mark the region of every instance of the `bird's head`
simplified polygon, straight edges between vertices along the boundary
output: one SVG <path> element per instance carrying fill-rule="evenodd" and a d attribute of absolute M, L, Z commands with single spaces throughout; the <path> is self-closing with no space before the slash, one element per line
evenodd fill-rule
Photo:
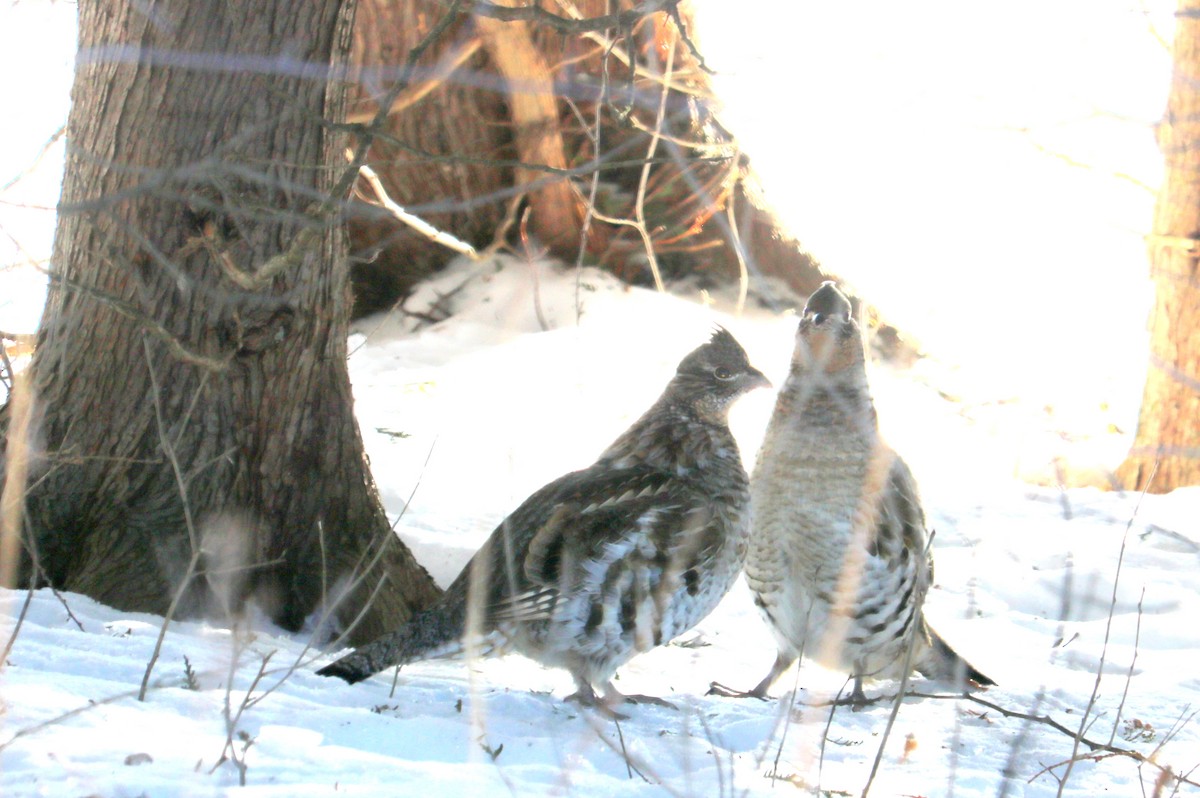
<path fill-rule="evenodd" d="M 859 326 L 853 317 L 851 303 L 836 287 L 832 281 L 827 281 L 811 295 L 805 307 L 799 323 L 793 359 L 794 365 L 831 374 L 862 364 L 864 360 L 864 353 Z"/>
<path fill-rule="evenodd" d="M 691 352 L 680 363 L 672 383 L 677 395 L 682 395 L 705 417 L 723 419 L 733 401 L 750 390 L 761 387 L 770 387 L 770 381 L 757 369 L 751 365 L 743 348 L 727 330 L 718 326 L 709 341 Z"/>

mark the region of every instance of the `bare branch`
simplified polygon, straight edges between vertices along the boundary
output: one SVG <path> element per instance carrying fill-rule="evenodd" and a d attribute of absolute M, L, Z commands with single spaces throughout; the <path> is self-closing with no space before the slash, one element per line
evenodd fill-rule
<path fill-rule="evenodd" d="M 660 11 L 672 12 L 681 0 L 648 0 L 637 8 L 590 18 L 576 19 L 562 16 L 546 10 L 537 5 L 514 7 L 503 6 L 481 0 L 472 4 L 469 9 L 470 13 L 507 22 L 526 21 L 544 25 L 566 34 L 580 34 L 612 28 L 629 28 L 649 16 Z M 469 13 L 466 8 L 458 13 Z"/>
<path fill-rule="evenodd" d="M 183 577 L 166 611 L 140 686 L 138 701 L 144 701 L 152 672 L 160 654 L 167 630 L 182 598 L 195 576 L 201 555 L 201 548 L 193 518 L 182 469 L 168 435 L 162 411 L 159 383 L 154 367 L 148 340 L 142 339 L 150 377 L 156 424 L 161 447 L 170 464 L 182 502 L 185 522 L 191 548 L 191 556 Z"/>
<path fill-rule="evenodd" d="M 377 198 L 377 205 L 388 210 L 395 219 L 415 230 L 430 240 L 461 254 L 466 254 L 471 260 L 479 260 L 480 256 L 474 247 L 446 232 L 442 231 L 415 215 L 410 213 L 391 199 L 377 174 L 370 166 L 363 164 L 358 170 L 371 187 Z"/>
<path fill-rule="evenodd" d="M 35 171 L 48 153 L 53 147 L 66 133 L 66 125 L 64 124 L 57 129 L 46 142 L 32 162 L 20 173 L 15 176 L 2 186 L 0 186 L 0 193 L 4 192 L 16 185 Z"/>
<path fill-rule="evenodd" d="M 394 115 L 416 104 L 443 83 L 455 71 L 469 60 L 482 46 L 482 37 L 473 36 L 447 52 L 430 73 L 428 77 L 420 82 L 408 86 L 393 99 L 387 110 L 388 115 Z M 369 122 L 378 115 L 378 110 L 373 112 L 359 111 L 348 114 L 346 120 L 349 124 Z"/>
<path fill-rule="evenodd" d="M 645 207 L 645 198 L 650 169 L 648 162 L 643 165 L 635 202 L 636 228 L 641 235 L 656 288 L 661 293 L 665 288 L 654 251 L 651 235 L 646 226 Z M 651 139 L 646 158 L 652 160 L 657 149 L 665 113 L 666 101 L 670 91 L 664 86 L 661 92 L 655 127 Z M 663 71 L 668 80 L 672 72 L 675 48 L 673 37 L 668 49 L 666 64 Z"/>
<path fill-rule="evenodd" d="M 1078 731 L 1073 735 L 1074 741 L 1071 756 L 1066 764 L 1066 769 L 1060 781 L 1057 795 L 1061 797 L 1072 772 L 1078 755 L 1079 747 L 1089 724 L 1089 718 L 1098 699 L 1104 668 L 1107 658 L 1112 625 L 1118 598 L 1118 589 L 1126 549 L 1131 528 L 1140 508 L 1141 502 L 1154 479 L 1153 471 L 1149 476 L 1125 527 L 1113 578 L 1111 598 L 1100 657 L 1091 694 L 1081 717 Z"/>
<path fill-rule="evenodd" d="M 65 278 L 56 272 L 48 270 L 42 270 L 50 279 L 70 289 L 86 295 L 103 303 L 119 314 L 141 325 L 146 333 L 165 344 L 172 355 L 181 361 L 218 373 L 227 371 L 231 360 L 214 358 L 194 352 L 187 348 L 169 331 L 160 323 L 147 315 L 130 303 L 98 289 Z"/>

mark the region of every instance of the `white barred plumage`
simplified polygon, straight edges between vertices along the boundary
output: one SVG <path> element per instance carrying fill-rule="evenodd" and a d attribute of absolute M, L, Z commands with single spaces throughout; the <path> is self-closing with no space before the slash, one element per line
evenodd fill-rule
<path fill-rule="evenodd" d="M 923 509 L 908 465 L 881 440 L 866 373 L 863 341 L 849 302 L 832 283 L 826 283 L 811 296 L 801 317 L 789 377 L 781 390 L 757 459 L 751 487 L 753 522 L 746 574 L 754 599 L 778 643 L 778 657 L 764 679 L 746 694 L 714 686 L 722 694 L 764 696 L 775 679 L 801 655 L 854 676 L 854 698 L 861 703 L 863 677 L 899 678 L 906 666 L 932 678 L 991 685 L 992 681 L 964 661 L 925 623 L 922 604 L 933 575 Z"/>

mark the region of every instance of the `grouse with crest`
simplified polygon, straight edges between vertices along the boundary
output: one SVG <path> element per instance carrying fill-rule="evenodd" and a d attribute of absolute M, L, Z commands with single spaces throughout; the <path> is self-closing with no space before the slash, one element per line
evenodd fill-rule
<path fill-rule="evenodd" d="M 564 475 L 531 495 L 496 528 L 435 606 L 416 615 L 407 625 L 322 668 L 318 673 L 355 683 L 391 666 L 470 652 L 482 656 L 515 652 L 571 673 L 579 690 L 570 698 L 608 709 L 625 699 L 610 684 L 615 671 L 632 657 L 681 635 L 709 614 L 730 588 L 745 560 L 749 518 L 749 484 L 736 443 L 727 425 L 731 404 L 749 390 L 770 385 L 728 330 L 717 329 L 709 341 L 684 357 L 660 398 L 588 468 Z"/>

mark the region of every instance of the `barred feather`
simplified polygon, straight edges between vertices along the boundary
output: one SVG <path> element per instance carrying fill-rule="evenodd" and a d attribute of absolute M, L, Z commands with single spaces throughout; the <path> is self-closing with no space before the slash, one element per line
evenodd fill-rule
<path fill-rule="evenodd" d="M 911 663 L 920 673 L 937 678 L 965 677 L 983 685 L 993 682 L 968 664 L 927 627 L 921 607 L 933 576 L 924 516 L 914 479 L 907 465 L 880 438 L 866 374 L 863 343 L 848 300 L 829 282 L 811 296 L 799 325 L 790 374 L 780 393 L 759 453 L 752 483 L 753 529 L 745 574 L 756 601 L 780 648 L 775 664 L 751 694 L 762 696 L 776 677 L 801 655 L 854 675 L 859 696 L 863 677 L 902 677 L 909 646 L 914 646 Z"/>

